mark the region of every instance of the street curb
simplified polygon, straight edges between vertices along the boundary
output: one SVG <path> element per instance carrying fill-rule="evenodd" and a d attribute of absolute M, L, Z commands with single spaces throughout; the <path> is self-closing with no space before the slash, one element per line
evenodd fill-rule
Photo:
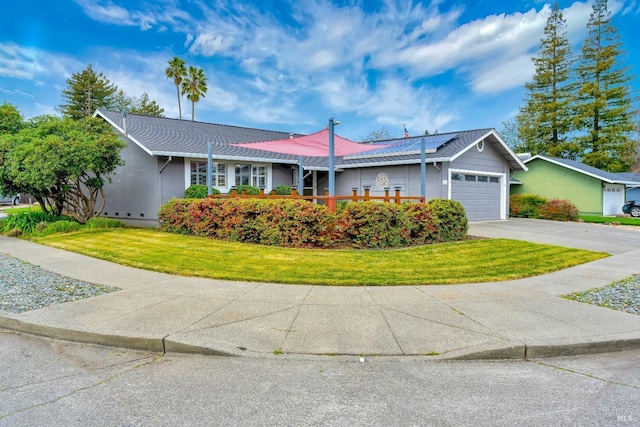
<path fill-rule="evenodd" d="M 265 357 L 271 354 L 252 351 L 243 351 L 233 348 L 231 344 L 217 347 L 210 347 L 187 344 L 172 340 L 167 337 L 154 337 L 126 336 L 68 329 L 31 323 L 0 314 L 0 327 L 18 332 L 61 340 L 160 353 L 195 354 L 209 356 L 240 357 Z M 595 354 L 640 349 L 640 338 L 633 337 L 626 339 L 618 339 L 566 344 L 538 345 L 516 344 L 498 348 L 475 351 L 464 354 L 444 354 L 436 355 L 410 354 L 376 355 L 377 358 L 392 357 L 423 357 L 433 360 L 458 360 L 462 361 L 483 360 L 497 360 L 535 358 L 562 357 Z M 321 356 L 323 354 L 287 352 L 286 355 L 299 356 Z M 332 354 L 332 356 L 352 356 L 352 354 Z"/>
<path fill-rule="evenodd" d="M 82 343 L 96 344 L 105 346 L 164 353 L 164 347 L 163 338 L 125 336 L 76 330 L 36 324 L 27 322 L 17 319 L 0 316 L 0 328 L 56 339 Z"/>

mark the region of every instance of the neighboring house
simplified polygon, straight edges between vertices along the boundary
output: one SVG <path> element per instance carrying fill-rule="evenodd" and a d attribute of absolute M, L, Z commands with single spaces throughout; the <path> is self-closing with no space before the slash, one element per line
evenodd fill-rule
<path fill-rule="evenodd" d="M 622 207 L 628 198 L 627 187 L 632 188 L 640 186 L 640 175 L 629 173 L 611 173 L 571 160 L 537 155 L 523 161 L 529 169 L 525 172 L 516 172 L 511 188 L 511 194 L 536 194 L 551 199 L 565 199 L 570 201 L 579 209 L 580 213 L 596 215 L 613 215 L 622 214 Z"/>
<path fill-rule="evenodd" d="M 155 225 L 158 221 L 158 211 L 161 205 L 173 198 L 181 198 L 189 184 L 206 184 L 207 146 L 210 140 L 213 144 L 213 185 L 223 193 L 240 184 L 264 187 L 267 192 L 279 185 L 297 185 L 299 156 L 290 155 L 236 146 L 232 144 L 290 139 L 295 145 L 295 139 L 302 136 L 288 133 L 182 120 L 142 116 L 130 114 L 124 118 L 121 113 L 98 110 L 95 115 L 106 120 L 128 145 L 121 153 L 126 164 L 115 171 L 112 182 L 104 186 L 107 199 L 102 216 L 127 220 L 133 223 Z M 471 221 L 505 219 L 508 215 L 509 178 L 514 171 L 526 170 L 525 166 L 493 129 L 476 130 L 382 141 L 370 144 L 373 151 L 336 158 L 336 195 L 350 195 L 356 186 L 361 194 L 364 185 L 371 186 L 371 195 L 382 195 L 384 187 L 400 187 L 402 196 L 419 196 L 421 192 L 421 140 L 425 139 L 426 155 L 427 199 L 440 198 L 459 200 L 464 206 Z M 328 157 L 304 157 L 304 194 L 323 195 L 328 181 Z"/>
<path fill-rule="evenodd" d="M 627 180 L 631 182 L 635 182 L 635 184 L 627 184 L 626 189 L 626 200 L 632 200 L 640 202 L 640 172 L 629 172 L 627 173 L 619 173 L 618 175 Z"/>

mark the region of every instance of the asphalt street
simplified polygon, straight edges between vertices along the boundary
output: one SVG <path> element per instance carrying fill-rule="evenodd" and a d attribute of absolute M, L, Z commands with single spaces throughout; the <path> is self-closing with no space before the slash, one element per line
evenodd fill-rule
<path fill-rule="evenodd" d="M 449 426 L 470 425 L 479 426 L 548 425 L 613 426 L 638 425 L 640 416 L 640 350 L 560 358 L 501 361 L 438 361 L 423 357 L 376 358 L 316 356 L 296 357 L 274 355 L 260 358 L 221 357 L 179 354 L 160 354 L 60 341 L 0 330 L 0 426 L 129 426 L 166 425 L 205 426 L 217 425 L 240 426 L 412 426 L 416 425 Z"/>

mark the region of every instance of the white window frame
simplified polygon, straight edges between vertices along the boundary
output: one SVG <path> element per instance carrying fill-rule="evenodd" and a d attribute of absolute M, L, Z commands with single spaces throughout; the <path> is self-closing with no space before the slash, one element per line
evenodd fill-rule
<path fill-rule="evenodd" d="M 227 192 L 230 187 L 229 184 L 229 175 L 230 163 L 223 161 L 213 161 L 212 164 L 213 171 L 212 176 L 212 186 L 223 192 Z M 206 168 L 207 163 L 206 159 L 190 158 L 185 158 L 184 161 L 185 185 L 185 189 L 191 185 L 191 167 L 192 163 L 204 164 Z M 206 171 L 202 185 L 206 185 Z M 221 185 L 221 178 L 225 179 L 224 185 Z M 221 167 L 224 167 L 224 172 L 219 171 Z"/>

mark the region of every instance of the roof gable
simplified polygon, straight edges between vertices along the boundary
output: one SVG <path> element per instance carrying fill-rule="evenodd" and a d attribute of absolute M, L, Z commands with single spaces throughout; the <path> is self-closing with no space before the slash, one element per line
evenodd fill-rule
<path fill-rule="evenodd" d="M 632 185 L 640 182 L 640 175 L 636 174 L 638 178 L 634 180 L 632 174 L 628 173 L 611 173 L 582 163 L 577 161 L 540 155 L 536 155 L 524 161 L 525 164 L 538 160 L 548 162 L 600 180 L 612 184 L 627 184 Z"/>

